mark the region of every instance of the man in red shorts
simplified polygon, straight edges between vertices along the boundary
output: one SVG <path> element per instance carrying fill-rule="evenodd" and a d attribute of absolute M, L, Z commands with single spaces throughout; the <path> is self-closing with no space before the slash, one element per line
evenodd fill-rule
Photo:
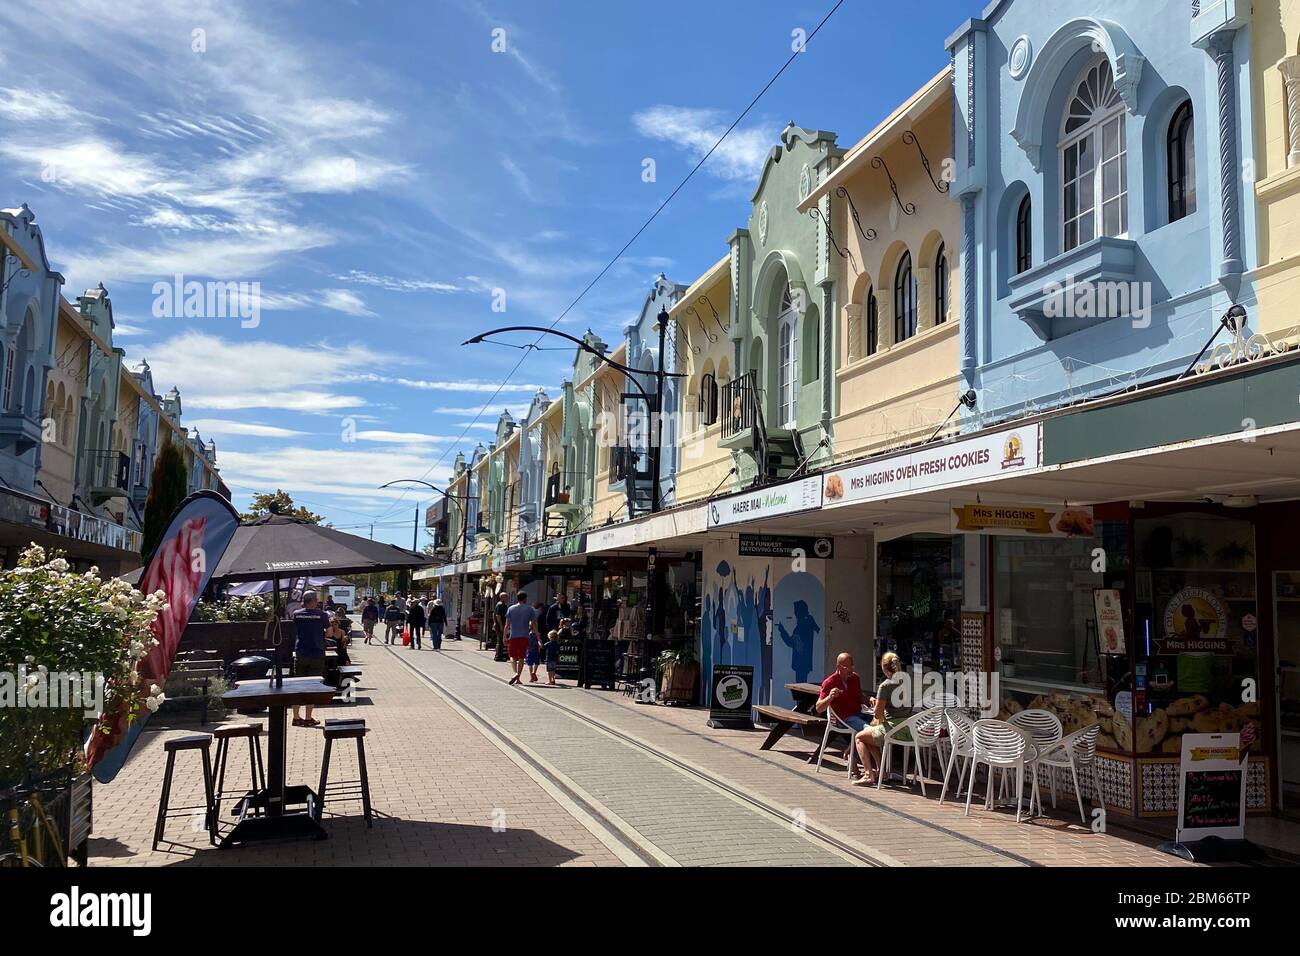
<path fill-rule="evenodd" d="M 528 650 L 530 635 L 538 632 L 538 619 L 536 610 L 528 604 L 527 593 L 520 591 L 517 595 L 517 603 L 506 612 L 502 635 L 507 644 L 508 653 L 514 673 L 509 683 L 513 685 L 520 682 L 524 660 Z"/>

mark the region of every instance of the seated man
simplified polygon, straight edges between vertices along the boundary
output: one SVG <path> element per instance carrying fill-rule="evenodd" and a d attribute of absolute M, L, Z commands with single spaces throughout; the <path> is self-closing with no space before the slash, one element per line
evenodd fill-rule
<path fill-rule="evenodd" d="M 852 728 L 855 733 L 866 729 L 868 722 L 862 711 L 863 699 L 860 678 L 854 669 L 854 660 L 851 654 L 845 652 L 837 655 L 835 671 L 821 683 L 821 695 L 815 705 L 816 712 L 821 715 L 829 708 L 842 723 Z M 848 758 L 847 748 L 844 755 Z"/>

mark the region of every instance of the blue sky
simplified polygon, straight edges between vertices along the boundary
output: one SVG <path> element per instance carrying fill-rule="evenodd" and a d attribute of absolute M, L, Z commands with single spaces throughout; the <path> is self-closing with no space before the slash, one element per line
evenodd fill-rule
<path fill-rule="evenodd" d="M 503 404 L 518 414 L 540 384 L 553 398 L 573 356 L 567 350 L 532 353 L 492 406 L 479 412 L 520 354 L 511 348 L 458 345 L 472 333 L 505 324 L 549 324 L 610 258 L 789 56 L 794 29 L 812 30 L 835 0 L 616 4 L 467 0 L 388 2 L 183 3 L 160 0 L 47 0 L 0 6 L 0 205 L 32 207 L 69 298 L 102 281 L 109 290 L 129 363 L 148 358 L 160 393 L 179 385 L 187 423 L 217 442 L 219 465 L 240 507 L 257 491 L 282 487 L 336 524 L 409 546 L 413 513 L 429 493 L 376 491 L 377 485 L 402 476 L 444 482 L 456 451 L 487 441 Z M 725 237 L 748 218 L 748 198 L 764 157 L 786 122 L 834 131 L 847 148 L 947 62 L 943 39 L 982 6 L 977 0 L 900 4 L 846 0 L 834 17 L 658 220 L 558 327 L 576 335 L 589 327 L 614 342 L 659 272 L 687 284 L 725 253 Z M 247 329 L 235 318 L 155 318 L 153 284 L 180 273 L 187 280 L 258 281 L 262 295 L 260 324 Z M 492 289 L 505 290 L 506 313 L 492 312 Z M 656 182 L 641 180 L 644 159 L 655 159 Z M 504 52 L 492 51 L 495 30 L 504 31 Z"/>

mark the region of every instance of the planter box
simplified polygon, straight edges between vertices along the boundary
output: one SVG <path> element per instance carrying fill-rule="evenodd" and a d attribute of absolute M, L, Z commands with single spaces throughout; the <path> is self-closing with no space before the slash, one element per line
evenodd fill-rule
<path fill-rule="evenodd" d="M 684 664 L 674 663 L 665 668 L 661 680 L 660 701 L 667 703 L 675 703 L 691 705 L 696 704 L 696 689 L 699 670 L 698 663 Z"/>

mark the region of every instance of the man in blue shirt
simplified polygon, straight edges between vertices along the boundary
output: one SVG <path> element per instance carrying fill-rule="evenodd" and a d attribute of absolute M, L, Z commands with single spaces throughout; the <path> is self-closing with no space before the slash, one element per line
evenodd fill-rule
<path fill-rule="evenodd" d="M 303 594 L 303 606 L 292 614 L 297 636 L 296 637 L 294 676 L 324 677 L 325 672 L 325 633 L 331 622 L 330 617 L 320 606 L 316 592 L 308 591 Z M 312 717 L 313 705 L 306 705 L 306 719 L 299 717 L 299 707 L 294 705 L 292 722 L 294 726 L 316 726 L 320 723 Z"/>

